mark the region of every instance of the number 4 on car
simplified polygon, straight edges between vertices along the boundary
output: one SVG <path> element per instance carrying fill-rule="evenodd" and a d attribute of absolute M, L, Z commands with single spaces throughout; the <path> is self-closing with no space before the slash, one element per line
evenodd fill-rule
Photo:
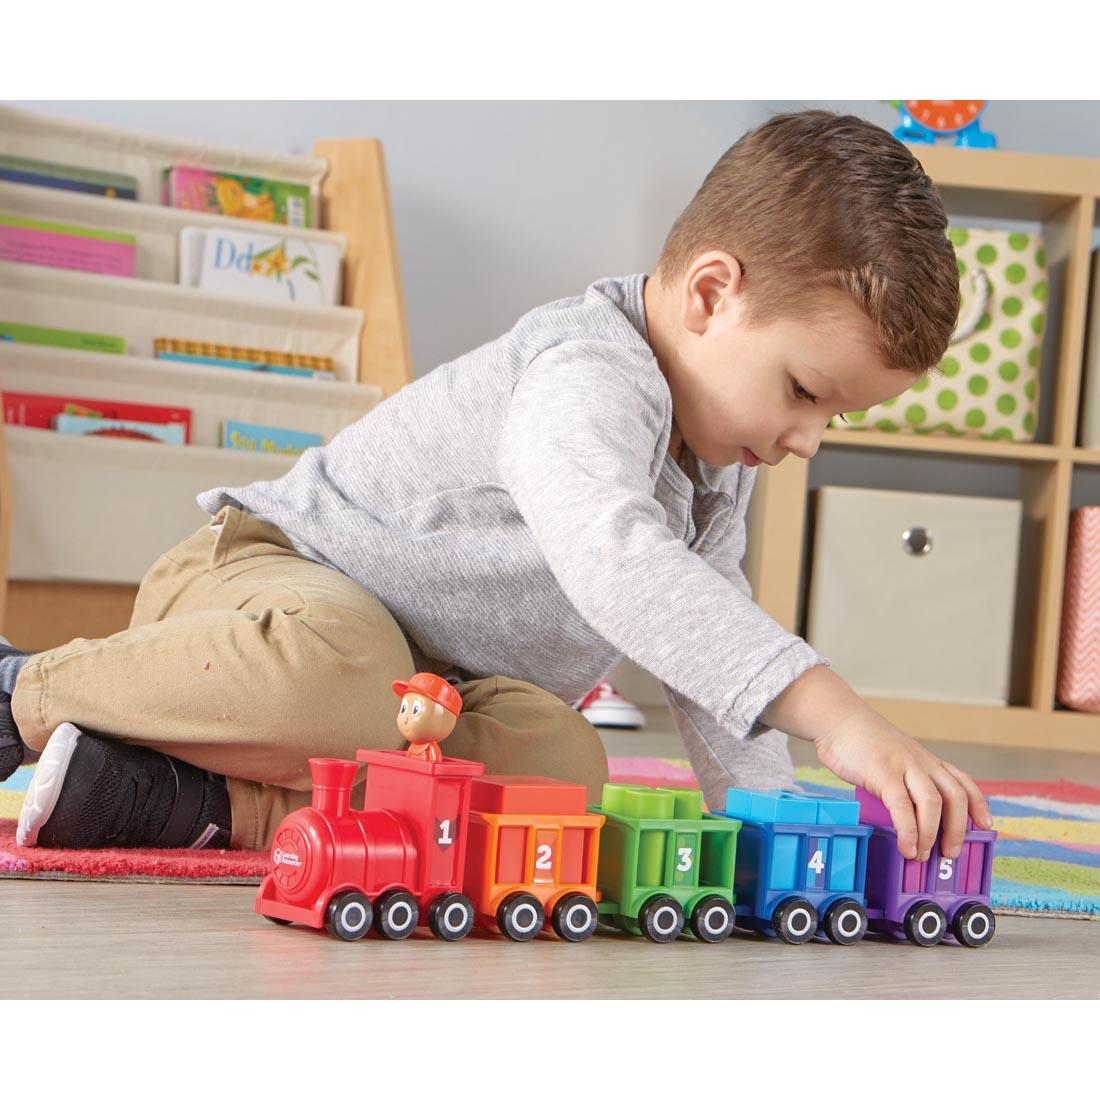
<path fill-rule="evenodd" d="M 744 822 L 739 840 L 736 882 L 739 922 L 791 944 L 802 944 L 819 935 L 840 946 L 858 943 L 867 931 L 864 886 L 871 826 L 859 824 L 859 805 L 852 800 L 777 791 L 757 792 L 730 787 L 724 814 Z"/>

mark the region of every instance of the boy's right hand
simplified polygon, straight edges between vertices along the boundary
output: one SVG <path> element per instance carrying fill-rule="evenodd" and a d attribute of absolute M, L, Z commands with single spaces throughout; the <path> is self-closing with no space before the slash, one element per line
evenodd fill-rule
<path fill-rule="evenodd" d="M 988 805 L 971 776 L 943 761 L 888 721 L 826 665 L 817 665 L 800 675 L 760 715 L 766 724 L 813 743 L 823 764 L 841 778 L 867 790 L 886 805 L 898 835 L 898 849 L 905 858 L 928 859 L 942 820 L 942 855 L 953 859 L 959 854 L 965 835 L 967 813 L 981 829 L 993 827 Z"/>
<path fill-rule="evenodd" d="M 841 778 L 869 791 L 884 803 L 897 830 L 899 852 L 906 858 L 928 859 L 942 822 L 941 854 L 955 859 L 962 850 L 968 814 L 979 828 L 988 829 L 994 824 L 987 803 L 974 780 L 966 773 L 939 758 L 869 707 L 841 721 L 814 742 L 821 762 Z"/>

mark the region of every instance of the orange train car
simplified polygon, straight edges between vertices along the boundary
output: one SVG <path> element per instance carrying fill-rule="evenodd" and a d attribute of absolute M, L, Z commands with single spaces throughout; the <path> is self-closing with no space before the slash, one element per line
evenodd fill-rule
<path fill-rule="evenodd" d="M 600 831 L 605 819 L 602 814 L 586 812 L 587 791 L 584 785 L 533 776 L 479 776 L 472 779 L 463 890 L 473 903 L 479 926 L 497 930 L 510 939 L 526 942 L 539 934 L 548 918 L 557 936 L 576 943 L 587 939 L 597 930 L 599 893 L 596 886 Z"/>

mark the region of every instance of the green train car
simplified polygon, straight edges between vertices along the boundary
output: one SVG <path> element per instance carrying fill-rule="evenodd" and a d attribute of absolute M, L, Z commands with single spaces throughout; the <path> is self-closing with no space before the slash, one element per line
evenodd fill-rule
<path fill-rule="evenodd" d="M 602 897 L 597 907 L 601 922 L 660 943 L 674 941 L 687 925 L 697 939 L 710 943 L 724 941 L 733 931 L 735 919 L 734 877 L 737 837 L 742 822 L 704 813 L 701 791 L 673 788 L 656 788 L 610 783 L 604 785 L 601 806 L 592 808 L 606 817 L 601 836 L 597 885 Z"/>

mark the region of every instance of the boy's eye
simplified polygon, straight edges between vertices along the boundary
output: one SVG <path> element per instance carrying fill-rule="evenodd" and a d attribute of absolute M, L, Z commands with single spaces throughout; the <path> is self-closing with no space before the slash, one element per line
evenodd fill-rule
<path fill-rule="evenodd" d="M 408 711 L 408 706 L 407 702 L 402 702 L 400 709 L 400 714 L 404 714 Z"/>
<path fill-rule="evenodd" d="M 809 399 L 811 403 L 816 404 L 817 400 L 816 396 L 812 394 L 803 387 L 795 380 L 792 379 L 793 388 L 795 397 L 800 399 L 804 398 Z"/>
<path fill-rule="evenodd" d="M 413 711 L 412 712 L 414 717 L 420 713 L 422 709 L 420 703 L 415 703 L 413 707 Z"/>
<path fill-rule="evenodd" d="M 818 398 L 812 394 L 799 384 L 796 380 L 792 379 L 793 390 L 795 398 L 804 399 L 808 399 L 812 404 L 816 405 Z M 847 423 L 846 418 L 842 412 L 839 416 L 841 420 Z"/>

